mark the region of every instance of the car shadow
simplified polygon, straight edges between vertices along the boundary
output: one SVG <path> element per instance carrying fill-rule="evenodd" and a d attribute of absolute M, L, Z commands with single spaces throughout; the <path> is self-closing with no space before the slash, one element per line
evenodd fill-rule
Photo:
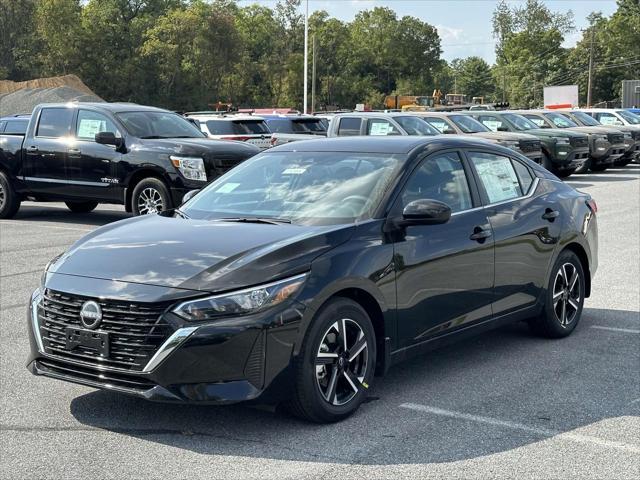
<path fill-rule="evenodd" d="M 132 215 L 126 212 L 122 208 L 117 206 L 107 209 L 103 207 L 95 210 L 89 213 L 74 213 L 70 211 L 62 204 L 52 204 L 51 206 L 44 204 L 34 204 L 24 203 L 16 215 L 14 220 L 26 223 L 32 222 L 40 224 L 46 222 L 61 224 L 72 224 L 76 227 L 80 228 L 85 225 L 90 226 L 100 226 L 130 217 Z"/>
<path fill-rule="evenodd" d="M 639 360 L 636 339 L 589 327 L 598 324 L 638 327 L 638 312 L 585 309 L 581 323 L 572 336 L 562 340 L 548 340 L 532 336 L 524 323 L 513 324 L 410 360 L 391 369 L 385 377 L 379 378 L 367 401 L 355 415 L 339 423 L 324 425 L 306 423 L 281 412 L 238 405 L 219 407 L 152 403 L 107 391 L 97 391 L 74 398 L 70 406 L 71 414 L 84 425 L 207 455 L 227 455 L 284 460 L 376 465 L 452 462 L 510 450 L 610 418 L 638 413 L 637 391 L 640 386 L 629 374 Z M 471 421 L 463 415 L 481 416 L 529 426 L 523 429 Z M 442 415 L 406 409 L 408 403 L 446 410 L 454 415 Z"/>

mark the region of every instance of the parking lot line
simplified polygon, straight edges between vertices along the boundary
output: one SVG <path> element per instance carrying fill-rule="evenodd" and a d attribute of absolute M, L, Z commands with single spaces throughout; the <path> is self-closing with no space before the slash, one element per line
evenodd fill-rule
<path fill-rule="evenodd" d="M 605 440 L 594 436 L 565 432 L 530 426 L 525 424 L 497 419 L 489 417 L 480 416 L 437 408 L 419 404 L 409 403 L 402 403 L 400 408 L 441 416 L 499 427 L 531 433 L 544 437 L 562 437 L 562 439 L 571 440 L 578 443 L 587 444 L 627 451 L 633 453 L 640 454 L 640 447 L 621 442 Z"/>
<path fill-rule="evenodd" d="M 0 222 L 0 226 L 4 224 L 18 225 L 25 226 L 33 226 L 39 228 L 37 229 L 44 228 L 59 229 L 76 231 L 89 232 L 93 231 L 93 229 L 86 229 L 74 227 L 66 227 L 55 225 L 47 225 L 40 222 L 36 224 L 35 222 L 14 221 L 10 220 L 4 220 Z"/>
<path fill-rule="evenodd" d="M 596 325 L 592 325 L 590 328 L 603 330 L 621 332 L 623 333 L 627 333 L 640 334 L 640 329 L 629 329 L 623 328 L 611 327 Z"/>

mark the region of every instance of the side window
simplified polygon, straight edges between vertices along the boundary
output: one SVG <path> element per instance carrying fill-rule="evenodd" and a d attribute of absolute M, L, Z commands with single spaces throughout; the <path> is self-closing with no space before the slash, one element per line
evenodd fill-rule
<path fill-rule="evenodd" d="M 426 117 L 424 119 L 441 133 L 444 133 L 445 130 L 450 128 L 446 121 L 442 119 L 434 117 Z"/>
<path fill-rule="evenodd" d="M 547 127 L 546 121 L 537 116 L 533 115 L 522 115 L 537 125 L 538 127 L 543 128 Z"/>
<path fill-rule="evenodd" d="M 356 136 L 360 135 L 360 131 L 361 125 L 362 120 L 360 118 L 350 117 L 344 117 L 339 120 L 338 131 L 338 136 Z"/>
<path fill-rule="evenodd" d="M 472 203 L 470 190 L 461 160 L 457 153 L 450 152 L 425 159 L 419 167 L 413 172 L 404 189 L 401 199 L 403 208 L 412 201 L 420 199 L 434 199 L 445 203 L 450 206 L 452 212 L 457 212 L 472 208 Z"/>
<path fill-rule="evenodd" d="M 494 203 L 508 200 L 519 197 L 523 195 L 519 180 L 513 165 L 508 157 L 492 154 L 474 152 L 470 152 L 469 157 L 474 165 L 483 186 L 487 194 L 489 203 Z"/>
<path fill-rule="evenodd" d="M 397 128 L 390 122 L 384 119 L 369 119 L 367 125 L 367 135 L 376 136 L 386 136 L 401 135 Z"/>
<path fill-rule="evenodd" d="M 597 112 L 593 114 L 599 122 L 604 125 L 615 125 L 620 126 L 624 124 L 614 115 L 610 113 L 604 112 Z"/>
<path fill-rule="evenodd" d="M 4 132 L 5 127 L 6 123 L 5 121 L 0 121 L 0 134 Z"/>
<path fill-rule="evenodd" d="M 70 108 L 44 108 L 41 112 L 38 126 L 36 136 L 43 137 L 52 137 L 54 138 L 67 136 L 70 132 L 74 110 Z"/>
<path fill-rule="evenodd" d="M 529 191 L 534 180 L 533 176 L 528 168 L 524 165 L 516 160 L 512 159 L 512 163 L 517 175 L 519 181 L 522 193 L 526 195 Z"/>
<path fill-rule="evenodd" d="M 494 131 L 498 131 L 499 128 L 503 126 L 503 122 L 497 117 L 488 115 L 482 115 L 478 117 L 478 120 L 491 130 Z"/>
<path fill-rule="evenodd" d="M 95 137 L 95 134 L 103 132 L 113 132 L 117 138 L 121 136 L 115 125 L 108 117 L 96 112 L 85 110 L 79 110 L 76 129 L 76 137 L 80 139 L 94 141 Z"/>
<path fill-rule="evenodd" d="M 28 120 L 24 120 L 10 120 L 6 122 L 6 126 L 3 132 L 8 135 L 20 135 L 25 136 L 28 125 Z M 0 128 L 0 132 L 3 130 Z"/>

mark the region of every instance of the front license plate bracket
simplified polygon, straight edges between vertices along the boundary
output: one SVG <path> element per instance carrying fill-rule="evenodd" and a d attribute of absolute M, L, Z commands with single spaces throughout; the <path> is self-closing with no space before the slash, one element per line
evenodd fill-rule
<path fill-rule="evenodd" d="M 96 331 L 71 327 L 67 327 L 65 330 L 66 350 L 72 350 L 80 346 L 96 351 L 101 356 L 108 357 L 109 353 L 109 334 L 105 332 Z"/>

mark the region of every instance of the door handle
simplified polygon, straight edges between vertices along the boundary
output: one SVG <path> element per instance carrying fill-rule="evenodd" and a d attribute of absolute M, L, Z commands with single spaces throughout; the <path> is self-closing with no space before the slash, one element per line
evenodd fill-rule
<path fill-rule="evenodd" d="M 33 153 L 37 153 L 39 150 L 37 146 L 31 146 L 27 148 L 27 151 Z"/>
<path fill-rule="evenodd" d="M 551 222 L 552 222 L 557 218 L 560 216 L 560 212 L 549 208 L 547 208 L 542 216 L 542 218 Z"/>
<path fill-rule="evenodd" d="M 82 152 L 78 149 L 70 149 L 72 148 L 68 149 L 68 153 L 71 154 L 78 155 Z"/>
<path fill-rule="evenodd" d="M 475 227 L 474 229 L 474 233 L 470 235 L 469 239 L 477 241 L 481 243 L 485 241 L 488 238 L 492 236 L 492 232 L 489 230 L 484 229 L 481 227 Z"/>

